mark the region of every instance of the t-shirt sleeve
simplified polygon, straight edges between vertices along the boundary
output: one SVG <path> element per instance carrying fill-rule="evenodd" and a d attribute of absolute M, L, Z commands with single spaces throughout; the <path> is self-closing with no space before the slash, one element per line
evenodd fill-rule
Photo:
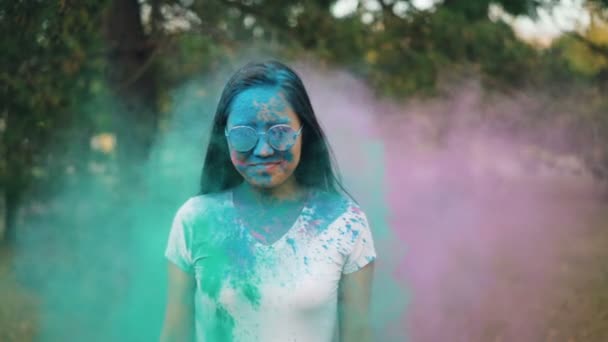
<path fill-rule="evenodd" d="M 371 230 L 366 215 L 358 207 L 354 207 L 353 210 L 354 217 L 351 221 L 350 233 L 352 238 L 352 248 L 346 259 L 342 272 L 344 274 L 352 273 L 359 270 L 376 259 L 376 253 Z"/>
<path fill-rule="evenodd" d="M 188 221 L 188 202 L 186 202 L 177 212 L 174 217 L 170 231 L 165 252 L 165 257 L 170 261 L 186 272 L 191 274 L 192 270 L 192 260 L 189 240 L 190 234 L 190 229 Z"/>

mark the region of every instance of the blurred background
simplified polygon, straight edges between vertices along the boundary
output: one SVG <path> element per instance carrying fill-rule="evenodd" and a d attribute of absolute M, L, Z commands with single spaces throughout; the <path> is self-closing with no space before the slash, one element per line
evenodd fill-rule
<path fill-rule="evenodd" d="M 608 44 L 608 0 L 310 0 L 151 0 L 1 1 L 0 150 L 0 341 L 157 341 L 164 311 L 166 267 L 163 252 L 174 211 L 189 197 L 196 194 L 210 124 L 221 90 L 231 73 L 248 61 L 275 58 L 293 66 L 304 79 L 316 112 L 330 139 L 346 184 L 369 215 L 378 254 L 372 317 L 377 341 L 608 341 Z"/>

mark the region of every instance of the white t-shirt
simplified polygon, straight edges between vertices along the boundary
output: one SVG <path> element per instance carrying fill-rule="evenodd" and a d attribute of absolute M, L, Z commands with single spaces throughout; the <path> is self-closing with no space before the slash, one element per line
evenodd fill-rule
<path fill-rule="evenodd" d="M 165 255 L 169 260 L 188 273 L 193 274 L 196 280 L 195 301 L 195 324 L 197 341 L 214 342 L 239 341 L 271 341 L 328 342 L 332 340 L 337 321 L 337 301 L 339 281 L 342 275 L 355 272 L 376 258 L 372 236 L 366 217 L 357 204 L 344 196 L 316 191 L 309 199 L 291 228 L 277 241 L 269 245 L 259 242 L 239 220 L 230 191 L 191 197 L 178 211 L 173 222 Z"/>

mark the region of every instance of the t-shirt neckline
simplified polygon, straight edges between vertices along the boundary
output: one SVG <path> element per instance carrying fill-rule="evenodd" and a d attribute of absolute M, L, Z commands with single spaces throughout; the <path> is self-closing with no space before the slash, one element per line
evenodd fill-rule
<path fill-rule="evenodd" d="M 307 190 L 306 198 L 302 207 L 299 212 L 298 216 L 288 230 L 278 239 L 270 244 L 266 244 L 262 242 L 252 234 L 252 232 L 245 226 L 243 221 L 237 210 L 234 200 L 234 189 L 228 190 L 228 199 L 231 210 L 233 211 L 236 223 L 239 229 L 245 232 L 245 233 L 254 243 L 257 246 L 264 249 L 270 249 L 275 248 L 282 243 L 300 226 L 304 213 L 311 208 L 311 201 L 314 192 L 311 188 Z"/>

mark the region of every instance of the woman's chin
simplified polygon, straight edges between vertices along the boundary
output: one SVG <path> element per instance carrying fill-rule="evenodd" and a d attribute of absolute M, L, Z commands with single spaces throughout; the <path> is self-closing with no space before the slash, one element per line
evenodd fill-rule
<path fill-rule="evenodd" d="M 269 179 L 265 181 L 256 180 L 252 180 L 248 182 L 251 186 L 258 188 L 267 190 L 270 189 L 274 188 L 280 185 L 270 179 Z"/>
<path fill-rule="evenodd" d="M 278 176 L 268 174 L 262 176 L 256 175 L 256 177 L 248 177 L 246 180 L 251 186 L 262 189 L 271 189 L 280 186 L 286 180 L 281 177 L 276 177 Z"/>

